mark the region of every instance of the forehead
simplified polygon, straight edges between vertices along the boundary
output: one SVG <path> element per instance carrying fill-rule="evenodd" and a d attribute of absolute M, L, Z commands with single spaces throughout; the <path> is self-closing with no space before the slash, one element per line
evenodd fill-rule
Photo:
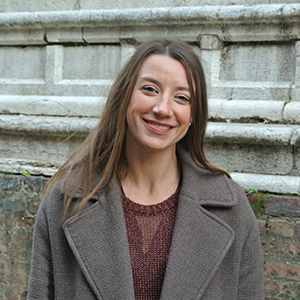
<path fill-rule="evenodd" d="M 180 62 L 166 55 L 155 54 L 151 55 L 144 60 L 139 71 L 138 80 L 144 76 L 150 76 L 150 75 L 158 77 L 164 77 L 171 78 L 182 83 L 188 84 L 187 76 L 185 66 Z"/>

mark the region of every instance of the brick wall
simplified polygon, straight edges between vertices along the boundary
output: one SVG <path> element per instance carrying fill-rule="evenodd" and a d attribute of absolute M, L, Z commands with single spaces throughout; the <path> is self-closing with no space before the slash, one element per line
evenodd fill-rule
<path fill-rule="evenodd" d="M 28 276 L 30 268 L 32 235 L 35 217 L 41 198 L 39 194 L 49 179 L 35 176 L 0 175 L 0 299 L 9 300 L 26 299 Z M 258 214 L 257 218 L 260 229 L 262 245 L 265 261 L 265 280 L 266 300 L 281 299 L 300 299 L 300 197 L 293 197 L 256 194 L 246 194 L 254 210 Z"/>
<path fill-rule="evenodd" d="M 5 175 L 0 175 L 0 267 L 0 299 L 9 300 L 21 300 L 26 299 L 28 279 L 30 269 L 31 251 L 32 235 L 35 217 L 41 199 L 40 193 L 47 179 L 35 176 L 26 177 L 22 176 Z"/>
<path fill-rule="evenodd" d="M 266 300 L 281 299 L 300 299 L 300 197 L 273 195 L 251 194 L 248 198 L 255 211 L 265 212 L 264 214 L 257 217 L 261 235 L 262 246 L 265 262 L 265 282 Z"/>

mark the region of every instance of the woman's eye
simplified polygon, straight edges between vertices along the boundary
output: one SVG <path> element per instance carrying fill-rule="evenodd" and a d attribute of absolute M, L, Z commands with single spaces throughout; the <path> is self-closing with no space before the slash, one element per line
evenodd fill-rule
<path fill-rule="evenodd" d="M 180 95 L 175 97 L 176 101 L 183 103 L 189 103 L 190 101 L 190 99 L 186 96 Z"/>
<path fill-rule="evenodd" d="M 158 93 L 158 91 L 154 88 L 150 86 L 146 86 L 142 88 L 142 90 L 148 93 Z"/>

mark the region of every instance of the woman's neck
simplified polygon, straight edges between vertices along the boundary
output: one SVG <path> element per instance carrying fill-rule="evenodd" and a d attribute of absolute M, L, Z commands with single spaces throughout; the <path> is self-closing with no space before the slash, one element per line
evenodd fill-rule
<path fill-rule="evenodd" d="M 147 205 L 159 203 L 166 199 L 172 194 L 174 193 L 178 185 L 180 178 L 180 168 L 177 159 L 175 148 L 174 151 L 145 153 L 126 153 L 126 164 L 123 165 L 123 172 L 124 176 L 121 176 L 121 183 L 126 196 L 135 202 Z"/>

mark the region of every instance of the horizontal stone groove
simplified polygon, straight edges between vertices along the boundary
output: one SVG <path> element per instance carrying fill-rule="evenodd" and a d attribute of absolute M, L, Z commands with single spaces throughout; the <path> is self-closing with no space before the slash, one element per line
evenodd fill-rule
<path fill-rule="evenodd" d="M 209 122 L 207 127 L 206 138 L 208 142 L 226 143 L 249 144 L 278 145 L 300 145 L 300 125 L 286 125 L 264 124 L 250 124 Z M 48 134 L 58 136 L 67 136 L 76 132 L 77 135 L 86 135 L 98 124 L 99 118 L 60 117 L 38 116 L 10 115 L 0 115 L 0 133 L 8 133 L 12 134 L 29 133 L 40 135 Z"/>
<path fill-rule="evenodd" d="M 231 6 L 201 6 L 189 7 L 155 8 L 122 9 L 101 10 L 69 11 L 34 12 L 6 13 L 0 14 L 0 30 L 6 29 L 10 30 L 15 29 L 33 29 L 90 27 L 109 27 L 113 25 L 115 27 L 129 26 L 164 25 L 189 25 L 201 23 L 212 24 L 216 24 L 233 23 L 237 24 L 256 23 L 278 23 L 282 24 L 300 21 L 300 4 L 270 4 L 264 5 L 245 6 L 241 5 Z"/>

